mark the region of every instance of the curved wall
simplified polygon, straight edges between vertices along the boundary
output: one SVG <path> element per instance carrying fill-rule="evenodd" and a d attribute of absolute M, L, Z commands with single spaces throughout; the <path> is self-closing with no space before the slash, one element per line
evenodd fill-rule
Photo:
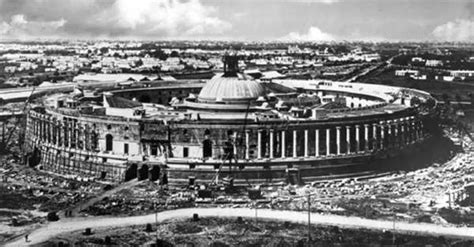
<path fill-rule="evenodd" d="M 362 107 L 348 110 L 333 110 L 327 118 L 287 120 L 277 119 L 256 119 L 243 121 L 229 120 L 195 120 L 189 118 L 173 122 L 148 119 L 127 119 L 115 117 L 79 115 L 48 109 L 43 113 L 31 110 L 28 115 L 27 137 L 30 154 L 30 165 L 37 165 L 54 172 L 90 179 L 100 179 L 118 182 L 136 177 L 180 183 L 213 181 L 217 175 L 235 177 L 236 183 L 261 182 L 272 183 L 293 180 L 306 182 L 319 177 L 357 173 L 376 169 L 367 161 L 399 153 L 423 142 L 429 135 L 425 130 L 422 117 L 415 109 L 397 104 L 395 95 L 402 90 L 411 90 L 378 85 L 334 83 L 315 86 L 310 82 L 295 81 L 298 87 L 327 95 L 340 94 L 340 96 L 356 98 Z M 154 92 L 162 90 L 171 98 L 199 89 L 199 85 L 153 88 Z M 118 95 L 132 97 L 136 94 L 150 93 L 150 88 L 114 91 Z M 416 95 L 429 96 L 423 92 L 413 91 Z"/>

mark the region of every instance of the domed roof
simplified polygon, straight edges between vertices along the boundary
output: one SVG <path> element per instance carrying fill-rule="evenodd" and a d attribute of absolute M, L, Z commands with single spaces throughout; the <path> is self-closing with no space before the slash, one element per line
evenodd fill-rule
<path fill-rule="evenodd" d="M 260 96 L 265 96 L 265 89 L 259 82 L 249 79 L 245 76 L 240 73 L 238 77 L 225 77 L 222 75 L 217 75 L 207 82 L 200 92 L 198 99 L 199 101 L 206 102 L 215 101 L 219 102 L 232 101 L 241 101 L 256 100 Z"/>

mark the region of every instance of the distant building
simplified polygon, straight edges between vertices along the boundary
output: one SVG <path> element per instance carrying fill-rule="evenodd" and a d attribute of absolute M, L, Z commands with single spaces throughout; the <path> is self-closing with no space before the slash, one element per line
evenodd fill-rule
<path fill-rule="evenodd" d="M 443 66 L 443 61 L 439 60 L 426 60 L 425 65 L 425 66 L 432 67 L 438 67 Z"/>
<path fill-rule="evenodd" d="M 395 72 L 395 76 L 408 76 L 406 75 L 413 76 L 418 76 L 420 74 L 418 70 L 412 70 L 404 69 L 402 70 L 396 70 Z"/>

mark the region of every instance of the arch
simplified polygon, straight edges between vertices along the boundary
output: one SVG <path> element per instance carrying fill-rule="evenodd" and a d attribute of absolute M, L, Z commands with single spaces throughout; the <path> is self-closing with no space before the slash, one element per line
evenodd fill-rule
<path fill-rule="evenodd" d="M 149 178 L 151 181 L 155 181 L 159 179 L 160 173 L 160 167 L 158 165 L 154 165 L 150 171 L 149 176 Z"/>
<path fill-rule="evenodd" d="M 203 158 L 212 157 L 212 141 L 208 139 L 207 139 L 203 141 Z"/>
<path fill-rule="evenodd" d="M 149 171 L 148 165 L 144 165 L 146 164 L 142 165 L 140 169 L 138 171 L 138 180 L 141 180 L 148 179 L 148 169 Z"/>
<path fill-rule="evenodd" d="M 125 173 L 125 181 L 129 181 L 135 178 L 137 178 L 137 164 L 133 164 L 129 166 Z"/>
<path fill-rule="evenodd" d="M 112 151 L 113 149 L 113 136 L 111 134 L 107 134 L 105 140 L 106 138 L 106 151 Z"/>

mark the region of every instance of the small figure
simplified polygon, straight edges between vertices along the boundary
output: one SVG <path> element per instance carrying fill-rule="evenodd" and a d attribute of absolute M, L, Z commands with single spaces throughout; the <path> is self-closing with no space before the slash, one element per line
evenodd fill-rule
<path fill-rule="evenodd" d="M 25 237 L 25 242 L 29 242 L 28 236 L 30 235 L 26 234 Z"/>

